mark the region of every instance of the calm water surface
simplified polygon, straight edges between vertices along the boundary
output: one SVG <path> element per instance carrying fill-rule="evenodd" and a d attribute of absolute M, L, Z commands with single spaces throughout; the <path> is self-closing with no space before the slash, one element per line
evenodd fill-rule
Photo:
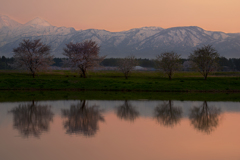
<path fill-rule="evenodd" d="M 55 160 L 77 159 L 90 160 L 121 160 L 125 159 L 138 160 L 155 160 L 159 159 L 170 160 L 240 160 L 240 102 L 217 102 L 195 101 L 103 101 L 73 100 L 71 101 L 40 101 L 18 102 L 9 102 L 0 103 L 0 159 L 7 160 Z"/>

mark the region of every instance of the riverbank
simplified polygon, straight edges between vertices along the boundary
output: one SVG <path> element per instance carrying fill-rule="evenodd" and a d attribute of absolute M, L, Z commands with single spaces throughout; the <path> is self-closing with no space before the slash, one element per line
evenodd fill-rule
<path fill-rule="evenodd" d="M 240 93 L 191 93 L 169 92 L 123 92 L 101 91 L 48 91 L 0 91 L 0 102 L 29 101 L 36 100 L 34 101 L 51 100 L 169 100 L 190 101 L 240 101 Z"/>
<path fill-rule="evenodd" d="M 81 78 L 76 74 L 69 71 L 56 71 L 52 72 L 40 73 L 36 78 L 32 78 L 28 73 L 22 73 L 11 71 L 0 72 L 0 90 L 23 90 L 54 91 L 99 91 L 120 91 L 143 92 L 240 92 L 240 80 L 239 73 L 229 72 L 216 73 L 209 76 L 207 80 L 204 80 L 202 76 L 198 73 L 192 72 L 188 72 L 176 73 L 174 77 L 171 81 L 162 74 L 158 72 L 135 72 L 128 78 L 130 79 L 125 79 L 121 73 L 114 71 L 106 71 L 90 72 L 88 78 Z"/>

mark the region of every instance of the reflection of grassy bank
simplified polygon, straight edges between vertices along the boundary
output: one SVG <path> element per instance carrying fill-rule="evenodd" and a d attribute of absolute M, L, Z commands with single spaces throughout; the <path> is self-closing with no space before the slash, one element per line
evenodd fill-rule
<path fill-rule="evenodd" d="M 78 91 L 26 91 L 1 91 L 0 94 L 0 100 L 1 102 L 12 101 L 20 101 L 43 100 L 73 100 L 77 99 L 98 100 L 128 100 L 126 99 L 133 100 L 184 100 L 207 101 L 240 101 L 240 93 L 181 93 L 173 92 L 175 93 L 169 92 L 120 92 L 104 91 L 106 92 L 100 91 L 86 91 L 84 92 Z"/>
<path fill-rule="evenodd" d="M 18 90 L 26 90 L 30 89 L 37 90 L 83 90 L 116 91 L 158 91 L 162 92 L 167 91 L 180 91 L 184 92 L 189 91 L 205 91 L 212 92 L 240 91 L 240 80 L 238 72 L 229 72 L 230 76 L 224 72 L 216 73 L 210 77 L 205 81 L 200 74 L 192 72 L 186 72 L 176 73 L 175 77 L 170 81 L 165 77 L 161 74 L 157 72 L 134 72 L 131 77 L 127 80 L 125 80 L 122 74 L 118 72 L 110 71 L 106 71 L 90 72 L 89 78 L 79 78 L 77 74 L 72 73 L 68 71 L 57 71 L 42 73 L 34 79 L 29 75 L 24 73 L 8 72 L 2 72 L 0 78 L 0 89 L 4 89 L 9 90 L 9 89 Z"/>

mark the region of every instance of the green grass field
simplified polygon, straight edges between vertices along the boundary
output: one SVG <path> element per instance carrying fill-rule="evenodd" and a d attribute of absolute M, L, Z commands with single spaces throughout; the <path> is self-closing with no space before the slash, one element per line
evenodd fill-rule
<path fill-rule="evenodd" d="M 123 74 L 117 71 L 101 71 L 89 72 L 88 78 L 81 78 L 75 73 L 68 71 L 51 71 L 43 73 L 39 73 L 37 77 L 33 78 L 28 74 L 24 72 L 8 71 L 0 71 L 0 89 L 3 90 L 70 90 L 101 91 L 116 91 L 153 92 L 240 92 L 240 76 L 239 72 L 218 72 L 213 74 L 209 76 L 207 80 L 204 80 L 202 76 L 198 73 L 194 72 L 184 72 L 176 73 L 171 81 L 163 74 L 158 72 L 146 71 L 136 71 L 132 73 L 130 77 L 126 80 L 123 75 Z"/>

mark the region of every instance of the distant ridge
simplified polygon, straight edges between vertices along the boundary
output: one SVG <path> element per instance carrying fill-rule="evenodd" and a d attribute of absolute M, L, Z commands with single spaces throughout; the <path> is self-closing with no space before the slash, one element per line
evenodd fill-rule
<path fill-rule="evenodd" d="M 25 26 L 51 26 L 51 24 L 46 21 L 45 20 L 38 17 L 26 23 Z"/>
<path fill-rule="evenodd" d="M 4 15 L 0 15 L 0 54 L 9 57 L 13 56 L 12 49 L 18 46 L 22 39 L 36 39 L 41 38 L 43 42 L 50 45 L 52 50 L 51 50 L 55 57 L 63 57 L 62 53 L 66 43 L 73 42 L 80 42 L 84 40 L 91 39 L 97 42 L 101 47 L 100 55 L 107 55 L 108 58 L 115 57 L 124 57 L 128 55 L 134 55 L 140 58 L 155 58 L 156 55 L 162 52 L 169 51 L 174 51 L 180 54 L 185 58 L 196 48 L 205 44 L 210 44 L 217 49 L 221 56 L 224 56 L 230 58 L 234 57 L 236 58 L 240 58 L 240 33 L 230 33 L 207 31 L 197 26 L 175 27 L 166 29 L 159 27 L 148 27 L 136 28 L 125 31 L 117 32 L 111 32 L 104 30 L 93 29 L 81 30 L 75 30 L 74 28 L 60 27 L 52 26 L 50 23 L 43 19 L 38 17 L 30 21 L 25 24 L 21 24 Z"/>
<path fill-rule="evenodd" d="M 21 24 L 16 21 L 15 21 L 11 19 L 7 16 L 5 15 L 1 15 L 0 13 L 0 28 L 4 27 L 8 27 L 13 28 L 21 26 Z"/>

